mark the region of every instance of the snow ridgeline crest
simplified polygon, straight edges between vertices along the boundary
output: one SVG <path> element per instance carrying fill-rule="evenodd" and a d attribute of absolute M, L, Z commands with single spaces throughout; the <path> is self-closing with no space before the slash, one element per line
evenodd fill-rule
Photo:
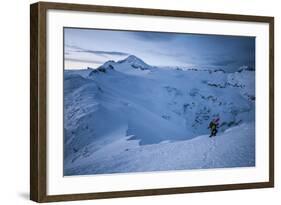
<path fill-rule="evenodd" d="M 247 86 L 245 82 L 248 79 L 242 80 L 237 80 L 239 76 L 246 75 L 248 78 L 256 70 L 250 66 L 242 65 L 237 71 L 232 73 L 228 73 L 224 70 L 220 68 L 216 69 L 200 69 L 194 68 L 184 69 L 179 67 L 169 68 L 179 72 L 186 72 L 190 71 L 199 72 L 206 72 L 209 74 L 215 74 L 214 79 L 218 75 L 222 74 L 227 76 L 227 81 L 215 80 L 207 80 L 209 81 L 203 80 L 202 82 L 207 85 L 212 87 L 221 88 L 226 88 L 228 87 L 246 89 L 247 91 Z M 95 69 L 88 67 L 88 69 L 92 71 L 89 74 L 89 76 L 93 76 L 96 74 L 109 72 L 113 70 L 117 70 L 127 74 L 134 75 L 140 75 L 147 74 L 140 71 L 145 71 L 148 73 L 157 69 L 162 69 L 159 67 L 149 65 L 139 58 L 133 55 L 129 55 L 128 57 L 122 60 L 116 61 L 110 60 L 106 62 L 102 65 Z M 247 99 L 251 101 L 255 101 L 255 94 L 245 91 L 243 94 Z M 134 70 L 138 70 L 138 72 L 134 72 Z"/>
<path fill-rule="evenodd" d="M 108 61 L 97 69 L 69 70 L 64 70 L 64 154 L 66 167 L 80 166 L 80 161 L 86 161 L 99 152 L 102 156 L 94 163 L 96 169 L 93 173 L 103 172 L 102 166 L 104 157 L 108 155 L 104 149 L 107 145 L 114 152 L 114 156 L 123 153 L 124 149 L 119 147 L 119 143 L 133 144 L 133 149 L 142 150 L 146 146 L 155 146 L 161 143 L 168 144 L 184 142 L 188 144 L 187 141 L 209 133 L 208 126 L 211 119 L 220 115 L 221 122 L 218 135 L 224 135 L 224 131 L 240 126 L 254 122 L 255 116 L 255 79 L 254 70 L 244 69 L 240 72 L 229 73 L 221 71 L 213 72 L 198 70 L 165 69 L 151 66 L 134 56 L 130 56 L 120 61 Z M 79 174 L 92 173 L 92 167 L 88 171 L 80 170 Z M 69 169 L 69 173 L 78 173 Z M 107 166 L 108 172 L 112 171 Z"/>
<path fill-rule="evenodd" d="M 110 60 L 106 62 L 102 65 L 95 69 L 89 67 L 87 68 L 92 70 L 92 71 L 89 75 L 91 76 L 97 73 L 105 73 L 111 70 L 114 70 L 114 67 L 119 66 L 123 66 L 130 67 L 134 69 L 145 70 L 149 70 L 153 68 L 155 68 L 154 67 L 147 64 L 144 61 L 137 57 L 133 55 L 131 55 L 126 58 L 122 60 L 120 60 L 116 62 L 112 60 Z"/>
<path fill-rule="evenodd" d="M 115 66 L 128 66 L 134 69 L 137 69 L 145 71 L 145 70 L 160 69 L 161 67 L 153 66 L 149 65 L 139 58 L 134 55 L 129 55 L 128 57 L 122 60 L 117 61 L 110 60 L 106 62 L 102 65 L 97 68 L 93 68 L 89 67 L 86 68 L 93 71 L 88 75 L 92 76 L 96 73 L 105 73 L 109 71 L 114 69 Z M 173 69 L 179 71 L 190 71 L 207 72 L 210 74 L 218 72 L 225 73 L 227 72 L 223 69 L 222 68 L 210 69 L 205 69 L 191 68 L 185 69 L 178 66 L 174 67 L 168 67 L 163 67 L 164 68 Z M 235 72 L 242 73 L 240 72 L 250 71 L 254 71 L 255 73 L 255 68 L 249 66 L 243 65 Z M 226 85 L 224 86 L 217 86 L 220 87 L 225 87 Z"/>

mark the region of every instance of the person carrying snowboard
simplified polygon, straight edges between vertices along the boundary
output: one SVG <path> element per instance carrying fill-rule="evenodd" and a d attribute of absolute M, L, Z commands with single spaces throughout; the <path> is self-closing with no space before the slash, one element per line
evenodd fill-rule
<path fill-rule="evenodd" d="M 211 130 L 211 133 L 209 137 L 211 137 L 216 136 L 216 135 L 218 131 L 217 129 L 219 124 L 219 118 L 215 119 L 213 119 L 210 123 L 208 128 Z"/>

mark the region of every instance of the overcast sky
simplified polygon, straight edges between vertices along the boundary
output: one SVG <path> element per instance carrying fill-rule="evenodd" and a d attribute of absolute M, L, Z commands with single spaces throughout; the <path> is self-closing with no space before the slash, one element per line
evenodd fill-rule
<path fill-rule="evenodd" d="M 156 66 L 175 66 L 191 68 L 205 68 L 209 69 L 216 68 L 221 68 L 227 71 L 234 71 L 243 65 L 255 67 L 255 37 L 230 36 L 210 35 L 180 34 L 176 33 L 143 32 L 103 30 L 91 29 L 78 29 L 64 28 L 65 54 L 65 68 L 77 68 L 96 67 L 102 64 L 108 60 L 118 60 L 126 58 L 129 55 L 134 55 L 140 58 L 148 64 Z"/>

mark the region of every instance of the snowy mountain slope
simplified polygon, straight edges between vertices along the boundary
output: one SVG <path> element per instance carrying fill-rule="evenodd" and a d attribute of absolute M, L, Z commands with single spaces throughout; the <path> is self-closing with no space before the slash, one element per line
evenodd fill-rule
<path fill-rule="evenodd" d="M 241 71 L 229 74 L 228 77 L 228 83 L 230 86 L 237 87 L 240 91 L 240 92 L 246 99 L 254 101 L 255 99 L 255 79 L 256 78 L 252 77 L 254 72 L 251 70 L 241 70 Z"/>
<path fill-rule="evenodd" d="M 126 58 L 126 59 L 118 61 L 119 62 L 109 61 L 108 61 L 98 68 L 97 69 L 97 70 L 101 70 L 101 69 L 105 71 L 107 70 L 114 69 L 128 75 L 136 75 L 134 76 L 144 75 L 148 74 L 154 67 L 147 64 L 140 59 L 135 56 L 131 55 Z"/>
<path fill-rule="evenodd" d="M 122 137 L 110 144 L 88 156 L 69 164 L 66 168 L 65 174 L 70 175 L 111 173 L 134 172 L 157 171 L 180 170 L 191 169 L 214 168 L 247 167 L 255 165 L 255 146 L 254 123 L 240 125 L 234 128 L 229 128 L 226 132 L 219 135 L 214 138 L 209 138 L 208 135 L 199 136 L 190 140 L 180 141 L 169 143 L 164 143 L 140 146 L 136 141 L 128 141 L 126 137 Z"/>
<path fill-rule="evenodd" d="M 130 56 L 119 62 L 109 61 L 96 69 L 74 70 L 67 70 L 64 74 L 64 156 L 66 167 L 72 167 L 74 163 L 103 150 L 108 146 L 112 146 L 121 140 L 134 144 L 145 145 L 155 145 L 165 142 L 185 141 L 210 132 L 207 128 L 210 121 L 213 117 L 220 116 L 221 120 L 220 132 L 232 127 L 253 122 L 255 117 L 255 101 L 254 97 L 255 88 L 254 71 L 245 70 L 234 73 L 226 73 L 222 71 L 167 69 L 163 69 L 151 66 L 134 56 Z M 115 154 L 122 150 L 115 149 Z"/>

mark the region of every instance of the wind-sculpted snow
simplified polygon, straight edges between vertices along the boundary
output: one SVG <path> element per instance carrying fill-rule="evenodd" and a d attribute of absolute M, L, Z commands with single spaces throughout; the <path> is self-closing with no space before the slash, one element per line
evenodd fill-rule
<path fill-rule="evenodd" d="M 178 170 L 195 169 L 218 168 L 248 167 L 255 166 L 255 138 L 254 123 L 244 124 L 230 129 L 214 138 L 210 138 L 206 135 L 199 136 L 190 140 L 172 142 L 140 146 L 135 141 L 128 141 L 126 137 L 122 137 L 106 145 L 101 149 L 88 156 L 81 157 L 80 161 L 76 161 L 72 163 L 68 163 L 65 170 L 65 175 L 78 175 L 101 174 L 132 172 L 140 172 L 163 171 Z"/>
<path fill-rule="evenodd" d="M 179 160 L 177 165 L 173 163 L 157 168 L 155 163 L 151 168 L 149 164 L 138 167 L 133 162 L 133 156 L 126 155 L 131 151 L 122 152 L 125 145 L 133 145 L 135 151 L 140 150 L 146 151 L 145 147 L 155 151 L 146 153 L 145 156 L 149 157 L 149 153 L 158 160 L 160 154 L 165 151 L 163 147 L 178 149 L 184 148 L 186 153 L 184 157 L 191 156 L 188 143 L 197 142 L 195 138 L 199 138 L 206 143 L 211 140 L 204 135 L 209 134 L 208 125 L 212 118 L 219 116 L 221 120 L 219 132 L 223 132 L 231 127 L 244 125 L 245 130 L 242 134 L 250 137 L 247 142 L 251 144 L 254 139 L 255 97 L 255 70 L 245 69 L 235 73 L 229 73 L 219 70 L 212 71 L 202 70 L 164 69 L 151 66 L 134 56 L 129 56 L 128 58 L 118 62 L 110 61 L 95 69 L 90 68 L 82 70 L 65 70 L 64 75 L 64 162 L 66 175 L 100 173 L 127 172 L 140 170 L 144 171 L 148 170 L 164 170 L 168 167 L 175 169 L 204 168 L 203 164 L 198 165 L 181 164 L 183 159 Z M 252 166 L 253 163 L 247 163 L 240 159 L 233 162 L 225 162 L 227 166 Z M 114 159 L 121 153 L 125 154 L 121 161 Z M 210 168 L 213 164 L 205 160 L 205 167 Z M 138 158 L 140 163 L 149 163 Z M 112 148 L 109 154 L 104 150 Z M 246 129 L 247 125 L 251 125 L 252 129 Z M 221 134 L 221 138 L 229 136 L 225 134 Z M 198 150 L 207 148 L 198 146 Z M 121 165 L 115 165 L 118 161 Z M 112 161 L 110 165 L 109 156 Z"/>

